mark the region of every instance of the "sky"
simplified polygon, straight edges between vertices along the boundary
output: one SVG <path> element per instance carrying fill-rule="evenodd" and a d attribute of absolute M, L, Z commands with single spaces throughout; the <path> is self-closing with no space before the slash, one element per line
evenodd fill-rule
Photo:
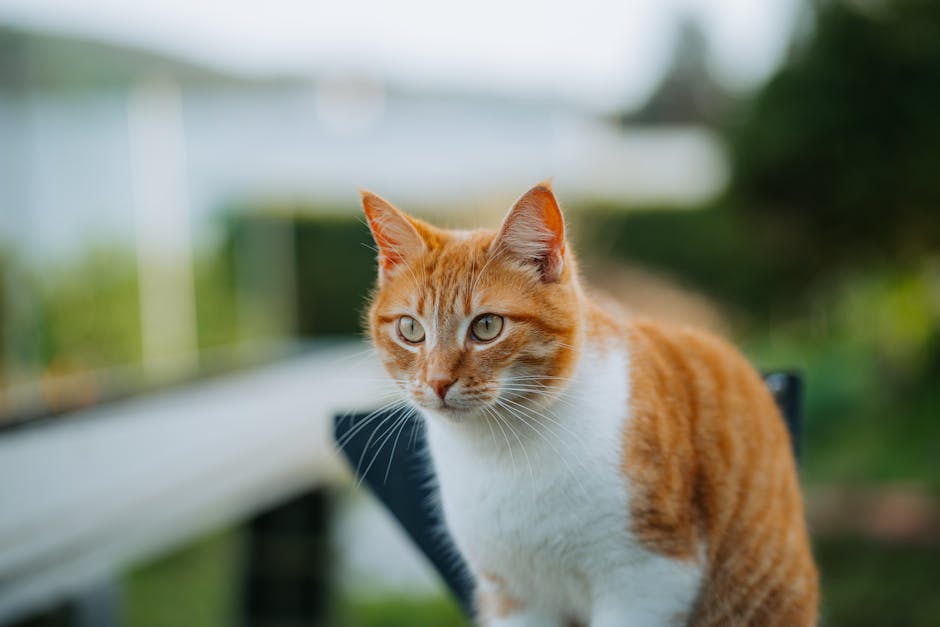
<path fill-rule="evenodd" d="M 709 41 L 708 63 L 718 79 L 733 90 L 744 91 L 759 85 L 781 61 L 798 19 L 801 0 L 483 0 L 457 3 L 440 0 L 265 0 L 0 0 L 0 22 L 31 28 L 69 33 L 166 52 L 230 71 L 248 74 L 360 74 L 407 86 L 480 91 L 513 96 L 560 99 L 596 111 L 620 110 L 641 104 L 658 82 L 674 44 L 677 17 L 684 14 L 697 18 Z"/>

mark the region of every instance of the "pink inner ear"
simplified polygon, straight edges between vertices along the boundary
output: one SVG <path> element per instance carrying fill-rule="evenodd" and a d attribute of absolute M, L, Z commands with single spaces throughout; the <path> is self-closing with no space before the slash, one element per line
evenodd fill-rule
<path fill-rule="evenodd" d="M 563 217 L 554 195 L 549 187 L 540 184 L 528 192 L 533 202 L 541 212 L 541 221 L 547 231 L 551 234 L 551 238 L 546 242 L 549 248 L 564 252 L 564 235 L 565 229 Z"/>
<path fill-rule="evenodd" d="M 544 280 L 553 281 L 558 279 L 562 270 L 565 247 L 564 220 L 554 195 L 547 184 L 540 184 L 530 190 L 519 199 L 508 214 L 494 244 L 494 248 L 504 249 L 525 262 L 537 262 Z"/>
<path fill-rule="evenodd" d="M 380 270 L 387 271 L 403 261 L 406 255 L 418 251 L 423 245 L 421 237 L 410 222 L 405 214 L 380 197 L 370 192 L 361 191 L 363 207 L 373 236 L 379 250 Z"/>
<path fill-rule="evenodd" d="M 379 259 L 382 269 L 387 270 L 404 260 L 403 256 L 398 252 L 400 243 L 393 240 L 388 236 L 387 232 L 382 229 L 372 217 L 368 217 L 375 242 L 379 250 Z"/>

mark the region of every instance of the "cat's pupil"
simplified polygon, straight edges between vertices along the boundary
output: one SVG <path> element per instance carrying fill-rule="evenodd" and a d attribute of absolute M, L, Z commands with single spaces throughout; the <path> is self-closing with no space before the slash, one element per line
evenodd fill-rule
<path fill-rule="evenodd" d="M 476 319 L 473 324 L 471 330 L 474 338 L 480 341 L 488 341 L 496 338 L 502 330 L 503 318 L 493 314 L 484 314 Z"/>
<path fill-rule="evenodd" d="M 424 337 L 424 331 L 420 324 L 414 319 L 409 316 L 402 316 L 399 320 L 398 324 L 399 332 L 404 339 L 410 342 L 415 343 L 423 341 Z"/>

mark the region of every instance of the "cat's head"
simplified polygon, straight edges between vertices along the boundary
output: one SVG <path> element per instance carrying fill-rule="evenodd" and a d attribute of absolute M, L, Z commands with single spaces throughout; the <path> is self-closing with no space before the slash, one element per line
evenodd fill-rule
<path fill-rule="evenodd" d="M 367 317 L 371 338 L 387 371 L 414 404 L 433 414 L 457 420 L 529 404 L 554 395 L 572 373 L 579 344 L 581 292 L 573 257 L 566 242 L 563 216 L 549 184 L 543 183 L 526 192 L 512 207 L 498 230 L 454 231 L 440 229 L 409 216 L 370 192 L 362 192 L 362 202 L 378 251 L 378 282 Z"/>

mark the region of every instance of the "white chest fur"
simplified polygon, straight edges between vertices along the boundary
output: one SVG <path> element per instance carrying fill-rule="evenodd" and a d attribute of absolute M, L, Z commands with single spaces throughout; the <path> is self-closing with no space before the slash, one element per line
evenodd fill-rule
<path fill-rule="evenodd" d="M 553 612 L 587 621 L 597 612 L 598 600 L 609 594 L 627 598 L 629 590 L 649 589 L 649 581 L 640 586 L 632 579 L 649 576 L 650 563 L 672 581 L 676 565 L 648 553 L 630 536 L 628 519 L 630 487 L 621 469 L 623 438 L 629 415 L 628 359 L 625 351 L 615 349 L 585 353 L 565 396 L 547 410 L 524 412 L 491 425 L 456 425 L 428 416 L 428 439 L 440 484 L 441 499 L 447 524 L 476 575 L 491 574 L 505 582 L 514 597 Z M 698 579 L 697 567 L 679 577 L 690 591 L 669 602 L 671 613 L 691 602 Z M 644 615 L 651 620 L 659 611 Z"/>

